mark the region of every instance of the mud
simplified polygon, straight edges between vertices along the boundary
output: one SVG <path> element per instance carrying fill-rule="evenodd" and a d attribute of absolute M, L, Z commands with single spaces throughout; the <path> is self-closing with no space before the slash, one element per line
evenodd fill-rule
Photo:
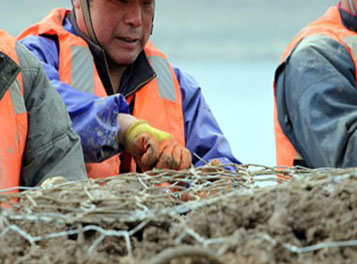
<path fill-rule="evenodd" d="M 233 264 L 302 263 L 357 263 L 357 176 L 352 176 L 338 181 L 325 181 L 321 184 L 297 181 L 285 184 L 240 192 L 236 190 L 197 201 L 181 203 L 171 197 L 149 201 L 141 200 L 139 207 L 157 208 L 157 213 L 135 218 L 129 217 L 115 218 L 107 205 L 100 216 L 97 210 L 95 217 L 76 211 L 79 207 L 83 208 L 83 193 L 65 187 L 46 196 L 39 191 L 28 200 L 23 198 L 13 209 L 1 209 L 0 263 L 121 263 L 125 264 L 138 263 L 156 264 L 163 263 L 222 263 Z M 95 188 L 97 192 L 91 191 L 92 203 L 98 206 L 103 202 L 97 197 L 111 197 L 111 204 L 117 206 L 115 211 L 127 202 L 121 197 L 143 192 L 143 187 L 139 184 L 130 184 L 131 192 L 127 193 L 125 187 L 130 186 L 122 181 L 117 183 L 113 181 Z M 187 257 L 166 262 L 152 259 L 170 249 L 179 251 L 182 246 Z M 104 231 L 129 232 L 135 228 L 139 229 L 126 238 L 118 233 L 104 233 Z M 183 205 L 185 209 L 168 212 L 164 213 L 165 208 L 171 208 L 178 205 Z M 331 242 L 350 242 L 356 241 L 349 246 L 341 244 L 327 244 Z M 193 258 L 200 249 L 204 257 Z M 162 194 L 156 191 L 149 196 Z M 208 252 L 214 255 L 210 260 Z M 143 228 L 137 228 L 141 223 Z M 77 203 L 77 209 L 73 204 Z"/>

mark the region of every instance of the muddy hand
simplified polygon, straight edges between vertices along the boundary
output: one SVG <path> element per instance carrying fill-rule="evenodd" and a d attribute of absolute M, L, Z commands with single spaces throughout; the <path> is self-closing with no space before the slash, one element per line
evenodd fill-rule
<path fill-rule="evenodd" d="M 192 160 L 191 153 L 185 148 L 181 146 L 173 139 L 172 135 L 163 131 L 154 128 L 148 125 L 146 121 L 140 120 L 131 125 L 126 133 L 124 144 L 127 150 L 137 161 L 142 170 L 146 171 L 154 168 L 163 169 L 183 170 L 189 168 Z"/>

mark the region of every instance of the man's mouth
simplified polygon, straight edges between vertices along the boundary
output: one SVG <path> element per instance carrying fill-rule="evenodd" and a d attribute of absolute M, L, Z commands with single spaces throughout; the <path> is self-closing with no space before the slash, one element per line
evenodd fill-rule
<path fill-rule="evenodd" d="M 139 40 L 135 38 L 123 37 L 118 37 L 119 40 L 124 41 L 130 43 L 134 43 L 138 41 Z"/>

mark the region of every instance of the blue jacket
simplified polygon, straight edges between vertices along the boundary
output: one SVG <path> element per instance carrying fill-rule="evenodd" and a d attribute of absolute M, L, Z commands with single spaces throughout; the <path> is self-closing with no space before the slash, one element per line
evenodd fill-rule
<path fill-rule="evenodd" d="M 322 34 L 307 37 L 301 41 L 288 58 L 276 71 L 276 98 L 279 122 L 284 133 L 305 161 L 302 165 L 309 167 L 357 167 L 357 102 L 356 71 L 354 62 L 344 45 Z M 339 9 L 341 17 L 345 27 L 357 31 L 357 17 Z M 355 39 L 352 47 L 357 46 L 357 33 Z"/>
<path fill-rule="evenodd" d="M 20 41 L 24 45 L 38 57 L 43 64 L 45 70 L 51 82 L 63 99 L 73 123 L 73 128 L 81 137 L 84 154 L 86 162 L 99 162 L 121 151 L 115 139 L 120 128 L 116 120 L 117 113 L 130 113 L 130 107 L 122 94 L 111 94 L 104 98 L 100 98 L 92 94 L 81 92 L 60 81 L 58 71 L 59 57 L 57 40 L 43 36 L 30 36 Z M 222 163 L 240 163 L 233 155 L 229 145 L 218 125 L 209 107 L 203 97 L 200 86 L 196 82 L 193 77 L 177 68 L 173 67 L 177 78 L 179 82 L 182 95 L 182 105 L 184 117 L 184 123 L 186 147 L 203 160 L 208 162 L 213 159 L 220 159 Z M 120 91 L 124 91 L 130 88 L 130 75 L 134 70 L 126 70 L 120 85 Z M 70 33 L 75 34 L 75 28 L 67 17 L 63 26 Z M 193 155 L 193 163 L 197 167 L 205 163 Z M 102 136 L 98 137 L 98 129 L 102 131 Z M 137 66 L 138 62 L 134 62 L 132 68 Z M 105 85 L 105 80 L 102 80 Z M 94 126 L 96 131 L 93 130 Z"/>

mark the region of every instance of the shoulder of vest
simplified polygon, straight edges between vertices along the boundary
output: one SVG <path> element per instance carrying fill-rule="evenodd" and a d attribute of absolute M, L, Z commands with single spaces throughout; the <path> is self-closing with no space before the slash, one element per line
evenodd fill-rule
<path fill-rule="evenodd" d="M 346 32 L 350 31 L 344 26 L 338 7 L 333 7 L 328 9 L 322 17 L 311 23 L 302 30 L 302 34 L 304 32 L 308 32 L 311 34 L 320 34 L 318 33 L 330 34 L 334 35 L 341 34 L 341 32 Z"/>
<path fill-rule="evenodd" d="M 18 64 L 18 60 L 16 52 L 16 46 L 17 42 L 15 38 L 10 35 L 6 32 L 2 30 L 0 30 L 0 40 L 1 38 L 0 45 L 0 53 L 1 51 L 4 55 L 5 54 Z"/>
<path fill-rule="evenodd" d="M 48 14 L 48 15 L 39 22 L 34 24 L 23 31 L 18 37 L 18 39 L 21 39 L 26 37 L 29 35 L 57 35 L 69 33 L 62 26 L 64 20 L 66 16 L 70 11 L 70 10 L 62 8 L 58 8 L 53 10 Z"/>
<path fill-rule="evenodd" d="M 339 11 L 337 7 L 333 7 L 328 9 L 324 15 L 315 21 L 311 23 L 301 30 L 297 36 L 292 40 L 284 52 L 279 63 L 283 63 L 291 54 L 303 39 L 313 35 L 323 35 L 331 38 L 341 43 L 341 36 L 350 34 L 354 34 L 344 27 Z"/>

